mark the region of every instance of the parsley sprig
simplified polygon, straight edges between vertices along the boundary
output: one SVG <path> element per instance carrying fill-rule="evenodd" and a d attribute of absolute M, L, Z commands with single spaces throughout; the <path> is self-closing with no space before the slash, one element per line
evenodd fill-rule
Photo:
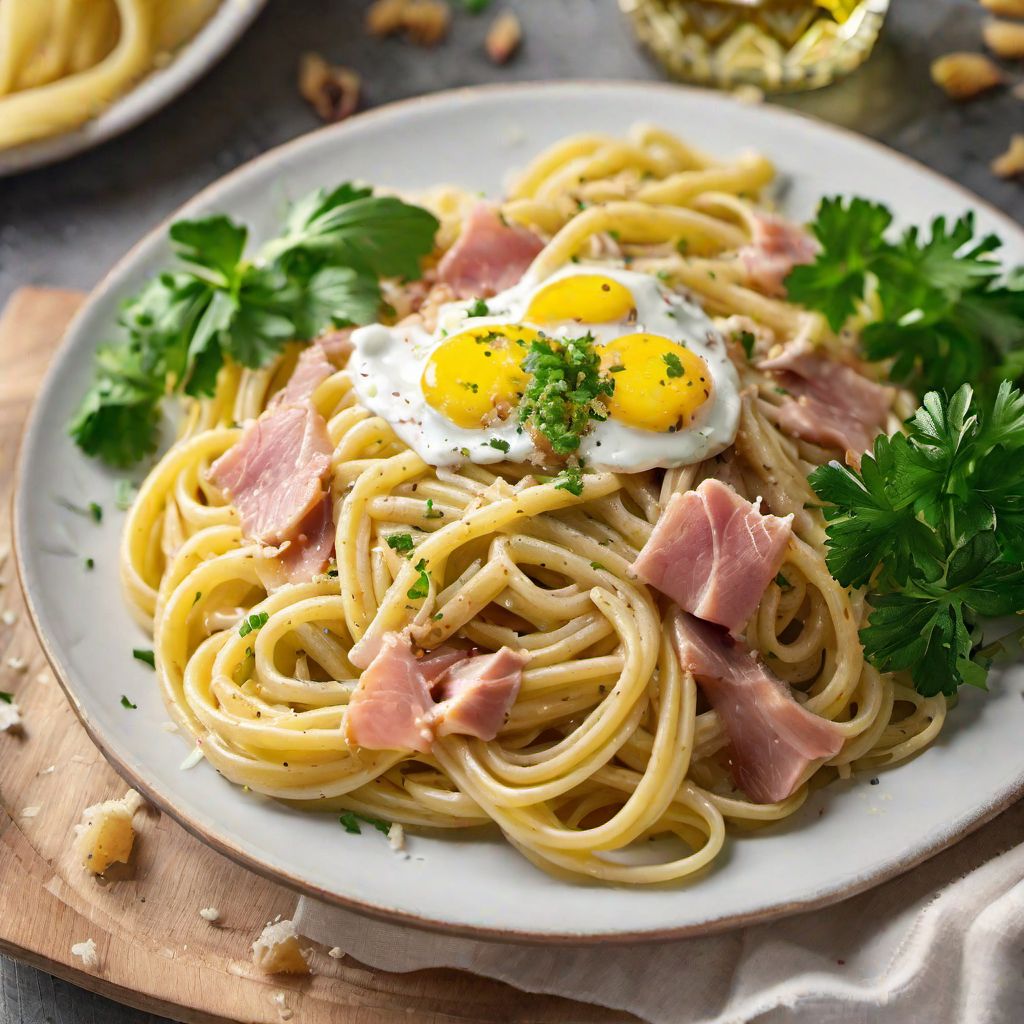
<path fill-rule="evenodd" d="M 926 695 L 953 694 L 962 683 L 984 688 L 990 660 L 981 643 L 980 620 L 1024 612 L 1024 422 L 1024 395 L 1005 380 L 992 401 L 982 404 L 966 383 L 949 399 L 936 392 L 929 393 L 902 435 L 876 438 L 873 454 L 864 457 L 859 473 L 834 462 L 815 470 L 809 481 L 819 497 L 831 504 L 825 508 L 829 570 L 842 585 L 868 585 L 872 611 L 861 638 L 867 658 L 881 671 L 908 671 L 918 691 Z"/>
<path fill-rule="evenodd" d="M 220 215 L 175 222 L 168 233 L 176 267 L 153 279 L 123 305 L 119 318 L 117 343 L 105 345 L 97 353 L 94 385 L 86 394 L 68 429 L 84 452 L 116 466 L 128 466 L 156 449 L 160 402 L 170 390 L 193 396 L 212 394 L 218 372 L 226 359 L 254 368 L 267 365 L 289 340 L 308 340 L 328 327 L 365 323 L 375 318 L 381 305 L 380 277 L 418 278 L 421 260 L 432 248 L 438 221 L 427 211 L 392 197 L 373 197 L 371 189 L 345 184 L 331 191 L 318 190 L 294 204 L 281 236 L 266 243 L 254 258 L 246 257 L 248 228 Z"/>
<path fill-rule="evenodd" d="M 972 380 L 982 393 L 991 395 L 1002 379 L 1017 381 L 1024 375 L 1024 353 L 1018 344 L 1024 335 L 1024 272 L 1019 268 L 1007 274 L 995 255 L 1002 243 L 996 235 L 975 236 L 975 220 L 970 212 L 954 222 L 936 217 L 928 234 L 911 227 L 893 242 L 887 236 L 893 217 L 887 206 L 860 198 L 824 198 L 811 229 L 822 247 L 814 263 L 794 268 L 786 280 L 788 298 L 823 313 L 834 330 L 839 331 L 865 297 L 874 292 L 879 314 L 862 332 L 862 347 L 868 360 L 891 360 L 890 378 L 922 395 L 932 390 L 955 391 L 964 381 Z"/>
<path fill-rule="evenodd" d="M 602 374 L 599 356 L 594 348 L 594 337 L 589 333 L 581 337 L 558 340 L 544 338 L 532 342 L 522 368 L 532 376 L 526 388 L 519 410 L 520 421 L 535 433 L 543 436 L 556 456 L 566 457 L 576 452 L 591 420 L 603 421 L 608 417 L 602 399 L 614 393 L 614 378 Z"/>

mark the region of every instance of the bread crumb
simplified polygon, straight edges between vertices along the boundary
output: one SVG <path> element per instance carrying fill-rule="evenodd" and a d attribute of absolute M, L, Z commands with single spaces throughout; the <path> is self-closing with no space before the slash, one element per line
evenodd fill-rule
<path fill-rule="evenodd" d="M 24 724 L 18 704 L 12 701 L 12 703 L 0 702 L 0 733 L 20 730 Z"/>
<path fill-rule="evenodd" d="M 127 863 L 130 857 L 135 837 L 132 821 L 134 815 L 143 804 L 143 799 L 135 790 L 129 790 L 122 799 L 106 801 L 88 808 L 83 812 L 83 822 L 75 827 L 74 845 L 84 868 L 92 874 L 101 875 L 114 863 Z"/>
<path fill-rule="evenodd" d="M 293 1011 L 286 1005 L 286 994 L 282 991 L 277 991 L 272 998 L 272 1002 L 278 1007 L 278 1012 L 281 1019 L 285 1021 L 291 1020 L 294 1015 Z"/>
<path fill-rule="evenodd" d="M 328 956 L 333 959 L 341 959 L 346 955 L 344 950 L 339 947 L 333 947 L 328 950 Z"/>
<path fill-rule="evenodd" d="M 499 65 L 507 63 L 518 50 L 522 41 L 522 30 L 520 21 L 514 12 L 509 9 L 499 14 L 488 30 L 485 41 L 485 49 L 492 62 Z"/>
<path fill-rule="evenodd" d="M 405 836 L 404 827 L 399 823 L 396 822 L 391 824 L 390 828 L 387 834 L 387 838 L 390 848 L 395 851 L 399 851 L 405 848 Z"/>
<path fill-rule="evenodd" d="M 1024 18 L 1024 0 L 980 0 L 982 6 L 992 13 L 1001 16 Z"/>
<path fill-rule="evenodd" d="M 51 765 L 46 768 L 38 772 L 38 775 L 48 775 L 54 773 L 56 769 L 56 765 Z"/>
<path fill-rule="evenodd" d="M 70 950 L 72 955 L 80 958 L 87 969 L 96 969 L 99 964 L 99 959 L 96 944 L 92 938 L 89 938 L 83 942 L 75 943 Z"/>
<path fill-rule="evenodd" d="M 994 54 L 1005 59 L 1018 59 L 1024 57 L 1024 24 L 998 20 L 990 20 L 983 26 L 983 38 L 986 45 Z"/>
<path fill-rule="evenodd" d="M 1008 150 L 991 162 L 991 170 L 996 176 L 1007 179 L 1024 174 L 1024 134 L 1014 134 L 1011 138 Z"/>
<path fill-rule="evenodd" d="M 31 819 L 37 817 L 42 808 L 38 805 L 34 805 L 32 806 L 27 806 L 21 811 L 19 816 L 24 819 Z"/>
<path fill-rule="evenodd" d="M 211 906 L 212 907 L 201 908 L 198 913 L 205 920 L 212 924 L 220 921 L 220 913 L 218 909 Z"/>
<path fill-rule="evenodd" d="M 6 609 L 0 616 L 0 621 L 2 621 L 5 626 L 12 626 L 18 621 L 18 616 L 16 612 L 10 609 Z"/>
<path fill-rule="evenodd" d="M 1003 83 L 1004 79 L 1003 74 L 990 58 L 982 54 L 963 52 L 949 54 L 934 61 L 931 67 L 932 80 L 955 100 L 968 100 Z"/>
<path fill-rule="evenodd" d="M 7 667 L 16 672 L 23 673 L 27 671 L 28 665 L 27 661 L 23 658 L 14 656 L 10 656 L 6 658 L 6 662 Z"/>
<path fill-rule="evenodd" d="M 252 946 L 252 959 L 257 968 L 268 974 L 310 974 L 310 968 L 299 942 L 299 937 L 292 920 L 277 920 L 267 925 Z"/>
<path fill-rule="evenodd" d="M 358 73 L 347 67 L 331 65 L 318 53 L 310 52 L 302 55 L 299 65 L 298 86 L 300 94 L 312 107 L 322 121 L 335 124 L 355 113 L 359 103 L 361 88 L 361 78 Z"/>

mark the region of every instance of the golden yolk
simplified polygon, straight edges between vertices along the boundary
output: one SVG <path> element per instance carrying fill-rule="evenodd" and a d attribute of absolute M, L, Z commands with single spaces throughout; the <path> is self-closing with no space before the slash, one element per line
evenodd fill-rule
<path fill-rule="evenodd" d="M 599 348 L 602 368 L 612 373 L 616 388 L 607 403 L 611 418 L 637 428 L 660 432 L 678 429 L 690 423 L 697 410 L 711 398 L 711 377 L 704 359 L 664 336 L 642 333 L 623 336 Z"/>
<path fill-rule="evenodd" d="M 504 418 L 519 403 L 529 379 L 521 365 L 533 341 L 541 335 L 531 328 L 513 325 L 498 325 L 474 328 L 453 336 L 437 347 L 431 354 L 422 374 L 421 385 L 427 404 L 460 428 L 473 429 L 489 425 L 497 418 Z"/>
<path fill-rule="evenodd" d="M 627 319 L 635 306 L 635 300 L 630 290 L 613 279 L 603 275 L 589 275 L 581 274 L 562 278 L 540 289 L 533 297 L 527 310 L 526 319 L 536 323 L 545 324 L 561 321 L 576 320 L 592 323 L 606 323 Z"/>

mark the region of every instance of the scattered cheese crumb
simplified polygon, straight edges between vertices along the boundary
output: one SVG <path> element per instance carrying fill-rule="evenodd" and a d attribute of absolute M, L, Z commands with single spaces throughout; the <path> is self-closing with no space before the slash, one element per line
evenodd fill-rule
<path fill-rule="evenodd" d="M 405 834 L 403 825 L 395 821 L 391 826 L 387 834 L 387 838 L 390 848 L 395 851 L 399 851 L 405 848 Z"/>
<path fill-rule="evenodd" d="M 4 611 L 0 617 L 4 625 L 8 626 L 12 626 L 17 622 L 18 616 L 15 611 L 9 609 Z"/>
<path fill-rule="evenodd" d="M 4 702 L 0 702 L 0 732 L 14 731 L 20 729 L 23 725 L 23 721 L 18 704 L 14 702 L 8 703 Z"/>
<path fill-rule="evenodd" d="M 27 661 L 22 657 L 9 656 L 6 660 L 7 667 L 16 672 L 22 673 L 27 671 L 28 665 Z"/>
<path fill-rule="evenodd" d="M 299 937 L 294 924 L 291 920 L 278 920 L 266 926 L 252 946 L 252 958 L 255 965 L 266 974 L 310 974 L 309 965 L 300 946 Z"/>
<path fill-rule="evenodd" d="M 345 956 L 345 952 L 339 947 L 332 947 L 328 952 L 328 956 L 334 959 L 340 959 Z"/>
<path fill-rule="evenodd" d="M 48 775 L 54 773 L 56 769 L 56 765 L 51 765 L 46 768 L 42 770 L 37 774 L 41 775 Z"/>
<path fill-rule="evenodd" d="M 765 95 L 764 91 L 755 85 L 748 83 L 737 86 L 732 92 L 733 98 L 738 102 L 747 105 L 755 105 L 762 104 L 765 100 Z"/>
<path fill-rule="evenodd" d="M 286 1005 L 286 993 L 282 991 L 277 991 L 272 998 L 272 1002 L 278 1007 L 278 1012 L 281 1019 L 285 1021 L 291 1020 L 294 1015 L 293 1011 Z"/>
<path fill-rule="evenodd" d="M 135 834 L 131 820 L 144 801 L 135 790 L 129 790 L 121 800 L 110 800 L 87 808 L 83 813 L 83 822 L 75 827 L 75 848 L 85 869 L 94 874 L 103 874 L 114 862 L 127 863 L 132 850 Z"/>
<path fill-rule="evenodd" d="M 1014 134 L 1011 139 L 1009 148 L 992 162 L 991 169 L 994 174 L 1002 178 L 1009 178 L 1024 174 L 1024 134 Z"/>
<path fill-rule="evenodd" d="M 41 806 L 37 805 L 25 807 L 20 813 L 20 817 L 26 819 L 31 819 L 36 817 L 41 810 Z"/>
<path fill-rule="evenodd" d="M 522 41 L 522 29 L 519 19 L 513 11 L 507 10 L 500 13 L 488 30 L 485 41 L 485 49 L 490 60 L 495 64 L 502 65 L 508 62 L 518 50 Z"/>
<path fill-rule="evenodd" d="M 44 670 L 36 674 L 34 681 L 40 685 L 46 685 L 50 682 L 48 673 Z"/>
<path fill-rule="evenodd" d="M 162 730 L 168 733 L 174 733 L 178 732 L 178 725 L 172 721 L 163 721 L 161 725 Z"/>
<path fill-rule="evenodd" d="M 939 86 L 952 98 L 958 100 L 967 100 L 1003 83 L 1004 79 L 1003 74 L 990 58 L 981 54 L 965 52 L 947 54 L 932 63 L 931 70 L 933 81 Z"/>
<path fill-rule="evenodd" d="M 88 969 L 94 969 L 98 967 L 99 961 L 96 944 L 92 937 L 82 942 L 72 945 L 71 950 L 71 955 L 81 958 L 84 966 Z"/>
<path fill-rule="evenodd" d="M 218 909 L 214 907 L 207 907 L 199 909 L 199 915 L 205 920 L 211 923 L 217 923 L 220 919 L 220 913 Z"/>

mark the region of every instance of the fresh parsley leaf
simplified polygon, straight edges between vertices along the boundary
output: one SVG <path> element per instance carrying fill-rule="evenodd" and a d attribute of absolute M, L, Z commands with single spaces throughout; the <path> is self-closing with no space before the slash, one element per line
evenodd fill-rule
<path fill-rule="evenodd" d="M 488 441 L 489 446 L 506 454 L 510 451 L 510 443 L 503 439 L 493 438 Z"/>
<path fill-rule="evenodd" d="M 567 491 L 577 497 L 581 496 L 583 492 L 583 475 L 579 466 L 573 465 L 564 468 L 553 480 L 555 489 L 562 489 Z"/>
<path fill-rule="evenodd" d="M 7 704 L 12 704 L 14 699 L 14 694 L 10 692 L 4 691 L 0 691 L 0 701 L 1 701 Z"/>
<path fill-rule="evenodd" d="M 485 317 L 489 315 L 490 311 L 486 301 L 481 298 L 476 298 L 471 305 L 467 308 L 466 313 L 467 318 L 472 318 Z"/>
<path fill-rule="evenodd" d="M 90 502 L 88 506 L 88 511 L 90 516 L 94 522 L 98 523 L 102 522 L 103 514 L 103 509 L 97 502 Z"/>
<path fill-rule="evenodd" d="M 148 665 L 152 668 L 155 668 L 155 654 L 153 650 L 143 649 L 133 649 L 132 653 L 134 658 Z"/>
<path fill-rule="evenodd" d="M 360 821 L 370 825 L 378 831 L 387 835 L 391 828 L 391 824 L 380 819 L 359 814 L 349 811 L 344 811 L 339 818 L 339 822 L 349 834 L 361 834 Z"/>
<path fill-rule="evenodd" d="M 85 569 L 90 571 L 94 569 L 95 565 L 95 560 L 91 557 L 87 557 L 84 561 Z"/>
<path fill-rule="evenodd" d="M 402 553 L 407 553 L 412 551 L 414 547 L 414 543 L 411 534 L 406 533 L 388 535 L 387 542 L 388 546 L 394 551 Z"/>
<path fill-rule="evenodd" d="M 420 559 L 414 567 L 419 576 L 416 581 L 406 594 L 410 600 L 419 600 L 427 597 L 429 593 L 430 583 L 430 575 L 426 568 L 426 559 Z"/>
<path fill-rule="evenodd" d="M 122 695 L 120 701 L 122 708 L 133 710 L 137 709 L 137 705 L 130 700 L 126 695 Z"/>
<path fill-rule="evenodd" d="M 267 612 L 251 613 L 241 624 L 238 631 L 240 637 L 244 637 L 255 631 L 257 631 L 270 620 Z"/>
<path fill-rule="evenodd" d="M 427 499 L 425 505 L 424 518 L 429 520 L 442 518 L 444 515 L 443 511 L 434 508 L 434 504 L 432 499 Z"/>
<path fill-rule="evenodd" d="M 576 338 L 556 340 L 545 338 L 532 342 L 522 368 L 532 375 L 519 408 L 519 419 L 537 437 L 542 437 L 556 456 L 567 456 L 575 452 L 592 419 L 602 421 L 607 418 L 603 399 L 614 392 L 614 379 L 602 374 L 593 336 L 589 334 Z"/>
<path fill-rule="evenodd" d="M 666 366 L 666 376 L 670 378 L 678 378 L 684 376 L 684 370 L 678 356 L 674 353 L 665 353 L 662 358 Z"/>

